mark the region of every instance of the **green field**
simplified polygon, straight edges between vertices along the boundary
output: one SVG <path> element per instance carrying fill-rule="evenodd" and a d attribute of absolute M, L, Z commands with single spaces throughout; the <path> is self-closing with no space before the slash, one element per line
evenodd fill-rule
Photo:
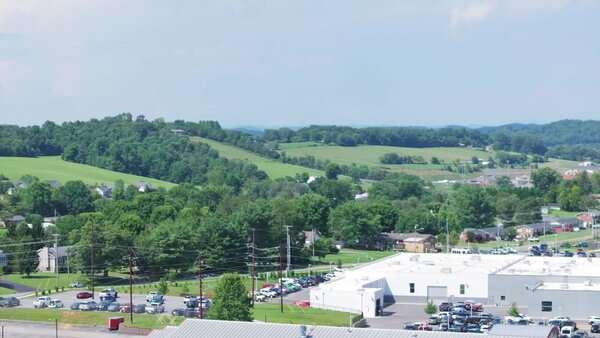
<path fill-rule="evenodd" d="M 340 260 L 343 266 L 367 263 L 372 261 L 381 259 L 398 253 L 392 250 L 384 251 L 369 251 L 363 250 L 345 249 L 341 249 L 338 254 L 330 254 L 326 256 L 318 262 L 312 261 L 314 262 L 313 267 L 318 268 L 320 264 L 329 267 L 330 263 L 335 267 Z"/>
<path fill-rule="evenodd" d="M 94 311 L 88 312 L 57 309 L 44 309 L 22 308 L 19 307 L 15 308 L 4 308 L 0 309 L 0 318 L 10 320 L 20 320 L 44 322 L 53 322 L 58 319 L 59 325 L 66 324 L 78 324 L 99 326 L 106 327 L 108 317 L 115 317 L 115 313 Z M 122 324 L 126 327 L 149 329 L 160 329 L 167 325 L 178 325 L 185 319 L 182 317 L 174 317 L 169 314 L 160 315 L 134 314 L 133 320 L 133 324 L 130 323 L 128 315 L 124 316 L 126 321 Z"/>
<path fill-rule="evenodd" d="M 433 156 L 446 163 L 450 163 L 456 160 L 463 162 L 470 161 L 474 155 L 485 161 L 489 157 L 495 154 L 474 148 L 439 147 L 429 148 L 413 148 L 386 146 L 361 145 L 354 147 L 345 147 L 319 144 L 314 142 L 305 142 L 303 143 L 297 143 L 279 144 L 281 151 L 285 151 L 288 156 L 297 157 L 308 156 L 310 155 L 322 160 L 328 159 L 333 162 L 342 165 L 365 165 L 371 168 L 383 169 L 392 172 L 404 172 L 432 178 L 446 178 L 451 179 L 459 177 L 459 174 L 449 172 L 442 169 L 442 165 L 415 165 L 411 164 L 407 165 L 380 164 L 379 160 L 381 156 L 387 153 L 396 153 L 400 155 L 422 156 L 428 163 Z"/>
<path fill-rule="evenodd" d="M 58 156 L 46 156 L 44 157 L 31 158 L 17 157 L 0 157 L 0 172 L 12 180 L 16 180 L 27 174 L 38 177 L 41 181 L 51 180 L 55 180 L 64 184 L 68 181 L 79 180 L 87 184 L 105 184 L 112 185 L 117 179 L 121 179 L 127 184 L 131 184 L 135 182 L 144 181 L 150 183 L 154 187 L 162 187 L 169 188 L 175 186 L 175 184 L 154 179 L 102 169 L 91 166 L 64 161 Z"/>
<path fill-rule="evenodd" d="M 284 313 L 281 313 L 280 304 L 272 302 L 267 303 L 255 303 L 254 316 L 255 320 L 272 323 L 297 324 L 307 324 L 312 325 L 348 327 L 350 318 L 357 316 L 350 313 L 312 308 L 305 308 L 289 304 L 284 304 Z"/>
<path fill-rule="evenodd" d="M 199 142 L 207 144 L 219 152 L 220 156 L 230 159 L 247 160 L 257 166 L 261 170 L 265 172 L 272 179 L 274 179 L 288 176 L 293 177 L 297 174 L 305 172 L 312 176 L 324 176 L 323 172 L 318 170 L 299 166 L 282 163 L 274 160 L 259 156 L 253 153 L 237 147 L 224 144 L 220 142 L 208 139 L 197 137 L 191 137 L 191 141 Z"/>

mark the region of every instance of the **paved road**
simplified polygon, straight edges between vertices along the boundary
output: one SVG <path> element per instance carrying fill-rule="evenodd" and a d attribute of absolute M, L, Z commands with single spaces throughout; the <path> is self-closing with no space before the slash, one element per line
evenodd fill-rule
<path fill-rule="evenodd" d="M 31 292 L 35 291 L 35 289 L 24 285 L 5 280 L 0 277 L 0 287 L 2 287 L 14 290 L 17 293 L 22 293 Z"/>

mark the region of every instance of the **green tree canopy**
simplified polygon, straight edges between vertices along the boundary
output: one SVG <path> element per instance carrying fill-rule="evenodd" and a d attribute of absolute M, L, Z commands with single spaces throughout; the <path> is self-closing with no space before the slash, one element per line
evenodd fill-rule
<path fill-rule="evenodd" d="M 251 301 L 240 276 L 235 273 L 227 273 L 221 277 L 215 289 L 215 295 L 213 299 L 213 304 L 208 314 L 209 319 L 233 321 L 253 321 L 251 306 Z"/>

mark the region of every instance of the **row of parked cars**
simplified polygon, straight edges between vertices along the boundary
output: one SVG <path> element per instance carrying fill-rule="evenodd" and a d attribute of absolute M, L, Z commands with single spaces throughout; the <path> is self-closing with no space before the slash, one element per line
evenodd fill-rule
<path fill-rule="evenodd" d="M 312 275 L 294 279 L 290 278 L 282 278 L 281 283 L 264 283 L 259 290 L 255 290 L 254 294 L 255 300 L 260 302 L 265 301 L 269 298 L 279 297 L 283 293 L 284 296 L 290 293 L 296 292 L 309 287 L 318 285 L 322 282 L 330 280 L 338 276 L 342 272 L 338 271 L 337 274 L 333 273 L 330 273 L 322 275 Z M 252 297 L 252 291 L 249 292 L 249 297 Z"/>
<path fill-rule="evenodd" d="M 0 296 L 0 307 L 12 307 L 21 305 L 20 301 L 18 298 L 14 297 L 4 297 Z"/>
<path fill-rule="evenodd" d="M 586 246 L 581 246 L 577 248 L 575 252 L 567 250 L 561 252 L 556 248 L 549 248 L 547 244 L 544 243 L 539 246 L 531 246 L 529 249 L 529 256 L 551 256 L 574 257 L 574 256 L 581 257 L 596 257 L 596 253 L 586 253 L 584 249 L 582 249 Z"/>

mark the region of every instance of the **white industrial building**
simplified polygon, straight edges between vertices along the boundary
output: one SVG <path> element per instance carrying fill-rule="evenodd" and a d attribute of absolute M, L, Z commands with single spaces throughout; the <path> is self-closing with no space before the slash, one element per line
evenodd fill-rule
<path fill-rule="evenodd" d="M 600 304 L 600 270 L 597 258 L 530 257 L 519 255 L 432 254 L 419 254 L 401 253 L 355 269 L 345 271 L 333 280 L 310 290 L 310 301 L 311 307 L 361 313 L 367 318 L 376 317 L 385 304 L 400 302 L 424 303 L 431 301 L 438 303 L 449 300 L 453 302 L 471 300 L 488 305 L 505 305 L 515 302 L 521 306 L 528 306 L 530 315 L 541 318 L 549 318 L 561 314 L 569 315 L 573 318 L 584 318 L 593 314 L 592 304 Z M 573 299 L 585 300 L 590 305 L 582 306 L 580 302 L 572 302 Z"/>

